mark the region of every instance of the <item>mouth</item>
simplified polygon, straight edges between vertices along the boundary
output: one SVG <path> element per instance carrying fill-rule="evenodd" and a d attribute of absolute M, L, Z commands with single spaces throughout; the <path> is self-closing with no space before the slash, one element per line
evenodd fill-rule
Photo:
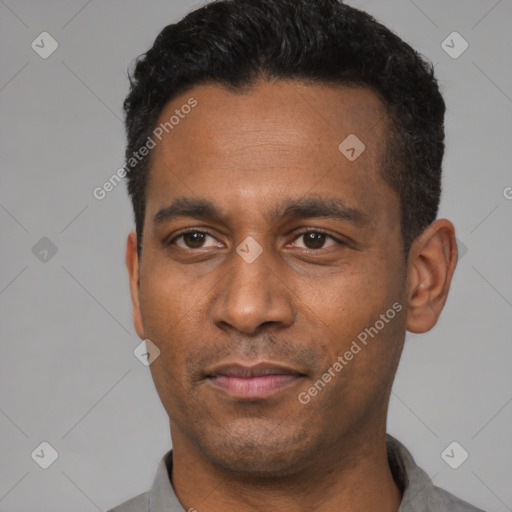
<path fill-rule="evenodd" d="M 235 363 L 219 366 L 208 372 L 206 378 L 214 387 L 226 393 L 232 397 L 242 399 L 259 399 L 268 397 L 276 393 L 292 386 L 304 378 L 305 374 L 292 368 L 280 365 L 269 363 L 261 363 L 250 366 Z"/>

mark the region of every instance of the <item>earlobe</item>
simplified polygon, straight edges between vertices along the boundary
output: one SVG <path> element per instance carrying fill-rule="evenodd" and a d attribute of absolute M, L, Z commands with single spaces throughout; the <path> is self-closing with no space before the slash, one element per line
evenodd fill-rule
<path fill-rule="evenodd" d="M 446 219 L 439 219 L 429 226 L 413 243 L 410 250 L 408 265 L 408 307 L 406 328 L 411 332 L 418 333 L 426 332 L 433 328 L 437 321 L 446 301 L 457 260 L 457 250 L 454 225 Z"/>
<path fill-rule="evenodd" d="M 128 273 L 132 305 L 132 316 L 135 330 L 140 338 L 144 340 L 144 333 L 139 295 L 140 286 L 139 269 L 139 257 L 137 249 L 137 236 L 135 230 L 129 233 L 127 240 L 126 253 L 125 261 Z"/>

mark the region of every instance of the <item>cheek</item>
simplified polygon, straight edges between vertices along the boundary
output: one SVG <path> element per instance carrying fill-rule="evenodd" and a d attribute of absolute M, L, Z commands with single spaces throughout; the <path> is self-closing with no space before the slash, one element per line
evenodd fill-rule
<path fill-rule="evenodd" d="M 191 356 L 200 354 L 205 344 L 209 343 L 209 330 L 206 324 L 208 317 L 209 295 L 204 291 L 210 289 L 198 281 L 186 281 L 178 279 L 175 271 L 154 264 L 147 267 L 152 269 L 141 277 L 140 300 L 145 336 L 155 343 L 160 350 L 160 357 L 150 366 L 153 372 L 166 379 L 171 379 L 182 382 L 186 379 L 186 362 Z"/>
<path fill-rule="evenodd" d="M 157 257 L 148 257 L 141 271 L 140 290 L 139 296 L 144 326 L 149 333 L 156 330 L 161 335 L 172 329 L 193 310 L 194 306 L 200 302 L 201 294 L 192 281 L 180 281 L 176 272 L 168 263 Z"/>
<path fill-rule="evenodd" d="M 176 377 L 176 373 L 172 371 L 166 371 L 179 366 L 176 361 L 179 356 L 179 344 L 173 341 L 179 339 L 179 330 L 180 324 L 179 320 L 182 316 L 183 301 L 180 293 L 176 293 L 175 288 L 167 277 L 161 278 L 167 274 L 153 270 L 141 276 L 141 282 L 139 298 L 145 337 L 151 340 L 160 349 L 160 355 L 150 366 L 155 382 L 158 380 L 163 387 L 167 387 L 171 384 L 164 380 Z"/>
<path fill-rule="evenodd" d="M 390 288 L 391 284 L 387 278 L 389 271 L 376 265 L 366 268 L 357 267 L 347 268 L 341 268 L 313 285 L 305 286 L 299 294 L 306 311 L 310 309 L 314 315 L 323 320 L 326 326 L 335 332 L 344 331 L 349 334 L 359 327 L 363 327 L 384 309 L 384 310 L 391 306 L 387 304 L 394 293 Z M 300 289 L 299 282 L 296 287 Z"/>
<path fill-rule="evenodd" d="M 396 309 L 403 309 L 401 290 L 404 277 L 396 266 L 393 269 L 389 262 L 380 260 L 366 266 L 341 270 L 323 282 L 303 289 L 305 323 L 314 322 L 323 334 L 321 339 L 317 339 L 319 353 L 325 366 L 329 368 L 339 357 L 347 353 L 349 360 L 343 373 L 347 374 L 355 370 L 353 378 L 373 380 L 372 371 L 382 376 L 387 375 L 395 364 L 397 355 L 404 329 L 403 316 Z"/>

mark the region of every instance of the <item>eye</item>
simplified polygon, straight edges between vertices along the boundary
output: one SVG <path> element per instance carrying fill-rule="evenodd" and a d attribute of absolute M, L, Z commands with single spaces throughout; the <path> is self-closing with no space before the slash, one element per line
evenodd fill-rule
<path fill-rule="evenodd" d="M 327 234 L 319 231 L 309 231 L 299 234 L 295 240 L 303 240 L 303 246 L 294 244 L 296 247 L 315 250 L 319 249 L 326 248 L 324 244 L 328 241 L 334 242 L 327 246 L 328 247 L 338 244 L 342 244 L 344 243 Z"/>
<path fill-rule="evenodd" d="M 169 245 L 175 244 L 179 247 L 186 249 L 195 249 L 209 247 L 213 247 L 218 246 L 217 240 L 211 235 L 206 232 L 195 230 L 185 232 L 177 236 L 170 241 Z M 209 238 L 214 242 L 209 245 L 204 245 Z M 178 243 L 179 240 L 182 243 Z"/>

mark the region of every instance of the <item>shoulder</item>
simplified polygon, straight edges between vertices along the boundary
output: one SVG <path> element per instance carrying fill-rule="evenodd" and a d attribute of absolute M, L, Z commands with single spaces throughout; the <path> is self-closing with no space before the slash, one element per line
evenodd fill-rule
<path fill-rule="evenodd" d="M 485 512 L 480 509 L 455 496 L 447 491 L 434 485 L 431 478 L 416 463 L 410 452 L 398 441 L 391 436 L 387 434 L 387 447 L 389 464 L 395 480 L 403 490 L 403 494 L 399 512 L 448 512 Z"/>
<path fill-rule="evenodd" d="M 484 512 L 484 511 L 455 496 L 447 491 L 438 487 L 434 487 L 435 491 L 432 496 L 432 502 L 431 506 L 442 507 L 440 510 L 450 510 L 450 512 Z"/>
<path fill-rule="evenodd" d="M 107 511 L 108 512 L 145 512 L 148 510 L 149 496 L 149 492 L 145 492 L 128 500 L 117 506 Z"/>

